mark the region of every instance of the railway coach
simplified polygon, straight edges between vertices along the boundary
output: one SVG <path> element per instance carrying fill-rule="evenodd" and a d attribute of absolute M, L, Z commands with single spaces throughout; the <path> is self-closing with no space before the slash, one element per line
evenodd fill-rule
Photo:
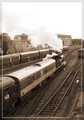
<path fill-rule="evenodd" d="M 40 58 L 39 51 L 32 51 L 28 52 L 20 53 L 20 61 L 21 63 L 33 60 Z"/>
<path fill-rule="evenodd" d="M 13 54 L 8 55 L 0 56 L 0 68 L 3 68 L 1 67 L 5 68 L 15 65 L 26 62 L 34 61 L 33 60 L 45 57 L 47 53 L 48 54 L 52 52 L 51 51 L 50 49 L 44 49 L 42 50 L 32 51 L 19 53 Z"/>
<path fill-rule="evenodd" d="M 16 100 L 18 99 L 19 95 L 19 89 L 17 88 L 19 88 L 15 81 L 15 80 L 10 77 L 2 77 L 4 78 L 0 78 L 0 94 L 1 92 L 0 97 L 2 102 L 2 106 L 0 101 L 0 105 L 3 109 L 2 113 L 3 111 L 3 115 L 8 114 L 10 114 L 8 113 L 12 111 L 11 110 L 16 106 L 14 105 L 18 102 Z M 0 112 L 1 114 L 1 110 L 0 108 Z M 5 105 L 5 110 L 4 108 Z"/>
<path fill-rule="evenodd" d="M 1 56 L 0 57 L 0 69 L 1 67 L 5 68 L 15 65 L 19 64 L 20 62 L 20 54 L 18 53 L 14 54 L 7 55 Z"/>
<path fill-rule="evenodd" d="M 55 60 L 54 60 L 48 59 L 50 60 L 46 60 L 38 63 L 29 67 L 27 67 L 16 72 L 14 72 L 8 75 L 8 77 L 10 77 L 17 80 L 18 81 L 20 81 L 17 83 L 20 83 L 20 96 L 22 97 L 28 93 L 29 91 L 33 89 L 43 81 L 54 72 L 55 72 L 56 68 Z"/>
<path fill-rule="evenodd" d="M 37 59 L 45 57 L 47 54 L 51 53 L 50 50 L 51 49 L 42 49 L 44 50 L 39 50 L 27 52 L 20 53 L 20 61 L 21 63 L 34 60 Z"/>
<path fill-rule="evenodd" d="M 2 68 L 6 67 L 9 67 L 10 65 L 10 55 L 6 55 L 4 56 L 0 56 L 0 68 L 4 67 Z"/>
<path fill-rule="evenodd" d="M 42 85 L 43 82 L 49 77 L 60 67 L 64 66 L 65 64 L 64 60 L 60 62 L 60 61 L 61 58 L 59 57 L 57 58 L 56 56 L 56 59 L 50 58 L 44 60 L 28 67 L 26 67 L 22 69 L 15 72 L 13 72 L 9 74 L 8 74 L 0 80 L 0 81 L 3 80 L 3 102 L 4 100 L 3 105 L 3 111 L 5 116 L 8 111 L 10 113 L 9 109 L 10 110 L 14 109 L 14 107 L 19 103 L 17 102 L 23 100 L 28 93 L 36 87 L 40 85 Z M 59 62 L 61 63 L 60 64 L 59 66 L 57 65 Z M 58 61 L 59 61 L 58 63 L 57 61 Z"/>
<path fill-rule="evenodd" d="M 42 49 L 44 50 L 39 50 L 40 58 L 42 58 L 46 56 L 47 54 L 51 54 L 51 50 L 49 49 Z"/>

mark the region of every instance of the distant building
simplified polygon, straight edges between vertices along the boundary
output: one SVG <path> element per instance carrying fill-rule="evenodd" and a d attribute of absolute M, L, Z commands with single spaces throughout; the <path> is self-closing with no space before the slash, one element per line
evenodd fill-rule
<path fill-rule="evenodd" d="M 28 51 L 28 49 L 30 46 L 30 40 L 28 40 L 28 35 L 26 34 L 22 34 L 20 35 L 15 35 L 14 40 L 15 53 L 16 52 L 23 52 Z"/>
<path fill-rule="evenodd" d="M 72 44 L 75 45 L 81 45 L 82 43 L 82 39 L 79 39 L 75 38 L 77 39 L 72 39 Z"/>
<path fill-rule="evenodd" d="M 70 46 L 72 44 L 72 40 L 71 35 L 69 35 L 57 34 L 57 37 L 61 39 L 63 41 L 63 45 L 66 46 Z"/>

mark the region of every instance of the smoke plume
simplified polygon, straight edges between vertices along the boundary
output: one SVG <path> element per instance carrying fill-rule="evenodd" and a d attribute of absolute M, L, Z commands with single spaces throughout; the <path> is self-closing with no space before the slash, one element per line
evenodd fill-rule
<path fill-rule="evenodd" d="M 58 36 L 54 34 L 45 30 L 46 29 L 39 29 L 37 30 L 31 34 L 31 43 L 34 44 L 32 45 L 36 47 L 38 45 L 43 45 L 48 44 L 51 48 L 52 46 L 52 49 L 57 51 L 60 52 L 61 52 L 62 48 L 63 50 L 63 45 L 62 40 L 57 37 Z"/>

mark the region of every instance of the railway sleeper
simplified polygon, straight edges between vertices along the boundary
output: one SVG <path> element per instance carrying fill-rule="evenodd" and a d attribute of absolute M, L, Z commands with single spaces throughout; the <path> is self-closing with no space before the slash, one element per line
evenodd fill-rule
<path fill-rule="evenodd" d="M 40 113 L 40 116 L 50 116 L 52 112 L 53 111 L 44 111 Z"/>

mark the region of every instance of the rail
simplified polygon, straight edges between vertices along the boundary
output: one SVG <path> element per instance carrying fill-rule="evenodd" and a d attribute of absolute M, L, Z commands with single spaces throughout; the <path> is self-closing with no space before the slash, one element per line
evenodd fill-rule
<path fill-rule="evenodd" d="M 64 99 L 70 88 L 71 88 L 72 84 L 73 83 L 76 76 L 79 71 L 80 65 L 82 64 L 80 64 L 73 69 L 71 71 L 67 76 L 65 80 L 64 80 L 60 86 L 54 93 L 51 97 L 46 103 L 43 107 L 38 110 L 39 112 L 32 115 L 36 117 L 35 118 L 34 120 L 35 120 L 39 117 L 38 116 L 42 114 L 43 111 L 45 114 L 46 107 L 49 106 L 52 108 L 53 108 L 54 105 L 55 106 L 54 110 L 51 109 L 50 113 L 48 113 L 52 115 L 49 115 L 49 117 L 52 117 L 56 112 L 60 106 L 60 105 Z M 59 99 L 60 97 L 62 96 L 58 94 L 63 94 L 63 95 L 61 99 Z M 53 100 L 54 98 L 54 101 L 51 107 L 51 105 L 48 104 L 51 104 Z M 57 103 L 55 103 L 55 102 L 57 98 L 58 98 Z M 70 82 L 70 78 L 72 78 L 72 77 L 73 76 L 73 78 Z M 74 74 L 72 75 L 70 74 Z M 51 113 L 52 110 L 52 114 Z M 58 97 L 59 96 L 59 98 Z"/>

